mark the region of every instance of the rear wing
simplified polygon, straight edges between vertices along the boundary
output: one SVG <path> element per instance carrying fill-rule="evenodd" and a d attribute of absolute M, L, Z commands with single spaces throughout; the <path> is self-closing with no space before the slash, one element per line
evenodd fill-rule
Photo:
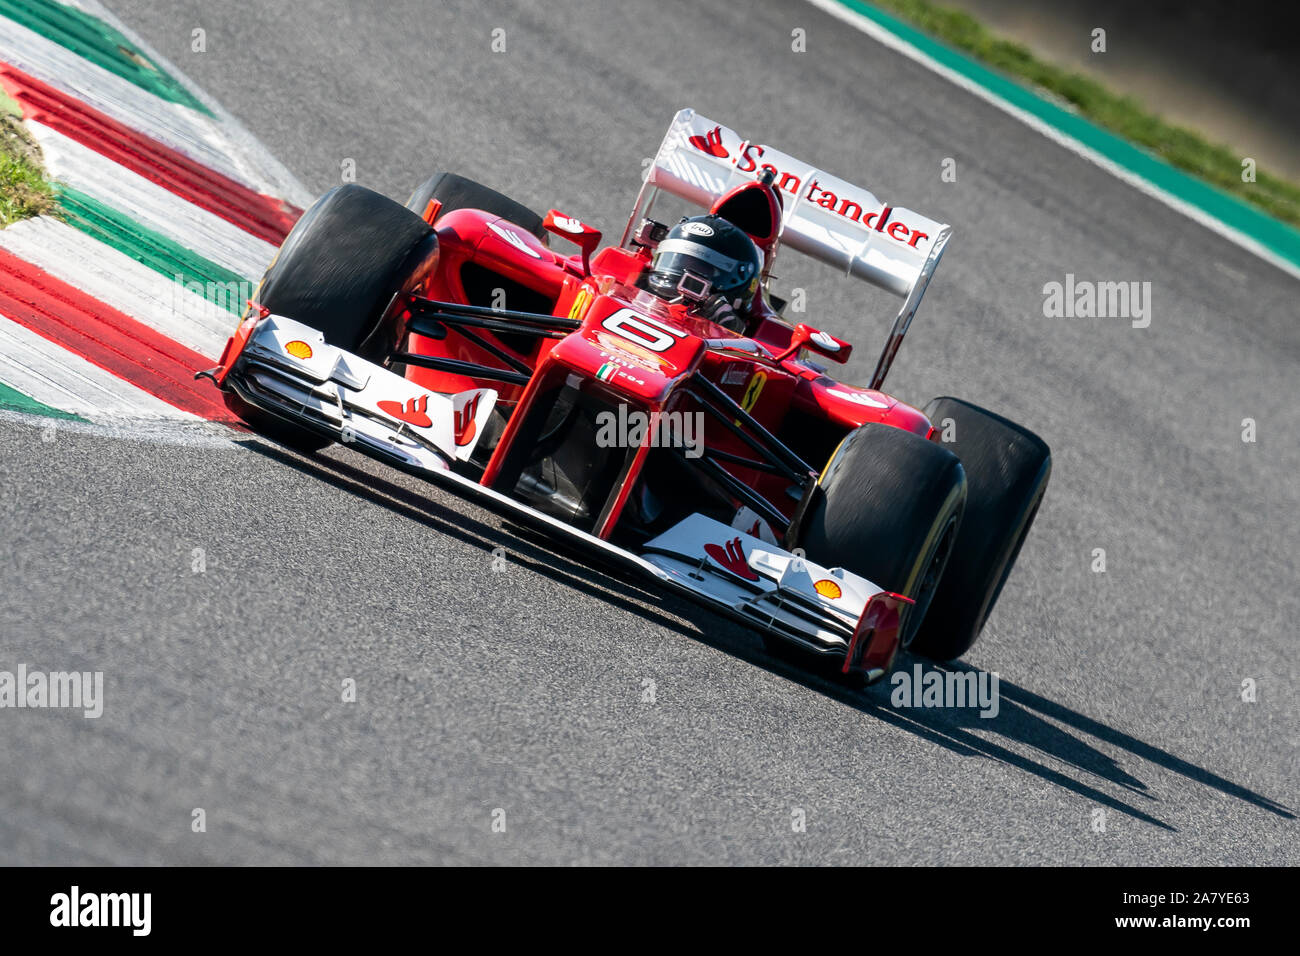
<path fill-rule="evenodd" d="M 730 189 L 770 170 L 784 200 L 779 242 L 904 299 L 869 387 L 879 389 L 951 235 L 951 227 L 906 208 L 890 206 L 867 190 L 833 176 L 776 149 L 747 139 L 687 108 L 676 113 L 648 172 L 623 237 L 624 246 L 639 220 L 648 214 L 660 189 L 707 209 Z"/>

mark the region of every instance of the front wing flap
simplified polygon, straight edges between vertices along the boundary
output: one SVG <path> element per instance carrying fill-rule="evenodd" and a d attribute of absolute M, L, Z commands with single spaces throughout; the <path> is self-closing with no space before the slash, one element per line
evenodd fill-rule
<path fill-rule="evenodd" d="M 468 460 L 484 430 L 498 395 L 494 389 L 472 389 L 452 396 L 428 391 L 397 373 L 326 343 L 321 332 L 283 316 L 271 315 L 259 320 L 239 355 L 221 378 L 223 387 L 232 389 L 244 400 L 271 413 L 305 424 L 342 442 L 420 470 L 446 470 L 452 461 Z"/>
<path fill-rule="evenodd" d="M 897 650 L 899 612 L 908 601 L 843 568 L 828 568 L 703 515 L 695 513 L 644 545 L 643 559 L 667 574 L 674 584 L 766 632 L 791 640 L 817 653 L 844 657 L 843 670 L 862 669 L 872 680 L 882 675 Z"/>

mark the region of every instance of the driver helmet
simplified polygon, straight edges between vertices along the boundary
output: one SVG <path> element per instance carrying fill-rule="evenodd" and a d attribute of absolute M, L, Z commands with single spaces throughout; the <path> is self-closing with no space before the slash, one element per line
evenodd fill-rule
<path fill-rule="evenodd" d="M 649 290 L 669 302 L 683 299 L 699 303 L 724 303 L 739 313 L 748 312 L 758 288 L 761 269 L 760 252 L 747 234 L 727 220 L 715 215 L 706 215 L 682 219 L 657 246 L 647 279 Z"/>

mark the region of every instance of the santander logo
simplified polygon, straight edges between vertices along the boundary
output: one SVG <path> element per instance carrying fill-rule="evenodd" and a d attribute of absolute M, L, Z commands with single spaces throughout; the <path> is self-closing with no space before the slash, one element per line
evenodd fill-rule
<path fill-rule="evenodd" d="M 721 127 L 716 126 L 704 136 L 692 135 L 688 141 L 696 148 L 718 158 L 729 158 L 729 153 L 722 144 Z"/>
<path fill-rule="evenodd" d="M 432 422 L 427 413 L 427 405 L 429 396 L 425 394 L 415 398 L 408 399 L 405 404 L 390 400 L 379 401 L 377 405 L 380 410 L 396 419 L 421 428 L 431 428 Z"/>
<path fill-rule="evenodd" d="M 480 396 L 476 394 L 465 404 L 464 409 L 454 410 L 454 421 L 455 443 L 459 448 L 469 444 L 473 439 L 476 433 L 476 416 L 480 400 Z"/>
<path fill-rule="evenodd" d="M 725 542 L 725 546 L 712 543 L 705 544 L 704 549 L 707 555 L 727 570 L 746 580 L 755 581 L 759 579 L 757 574 L 749 567 L 740 537 L 736 537 L 732 541 Z"/>
<path fill-rule="evenodd" d="M 803 198 L 839 216 L 886 235 L 891 239 L 916 249 L 918 242 L 931 238 L 928 234 L 910 227 L 901 220 L 889 221 L 894 209 L 887 204 L 877 211 L 865 212 L 861 204 L 852 198 L 838 196 L 833 192 L 822 188 L 815 178 L 803 188 L 799 175 L 782 170 L 770 163 L 759 163 L 766 152 L 765 146 L 746 142 L 739 156 L 733 158 L 723 142 L 721 125 L 716 126 L 704 135 L 692 135 L 687 139 L 691 146 L 714 157 L 731 159 L 739 172 L 754 172 L 761 168 L 772 172 L 776 187 L 796 196 L 804 188 Z"/>

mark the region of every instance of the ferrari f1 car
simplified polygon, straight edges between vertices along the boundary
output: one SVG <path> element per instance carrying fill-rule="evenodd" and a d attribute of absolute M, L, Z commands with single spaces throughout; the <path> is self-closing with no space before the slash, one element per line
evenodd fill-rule
<path fill-rule="evenodd" d="M 1001 591 L 1044 495 L 1051 468 L 1049 448 L 1031 431 L 963 400 L 939 397 L 919 411 L 880 390 L 950 236 L 950 228 L 686 110 L 677 113 L 649 169 L 619 244 L 601 246 L 602 232 L 553 208 L 544 216 L 460 175 L 436 173 L 402 205 L 355 184 L 334 188 L 309 208 L 282 245 L 210 378 L 244 422 L 273 438 L 307 452 L 337 442 L 443 485 L 511 519 L 575 541 L 760 632 L 771 647 L 859 683 L 887 675 L 900 648 L 942 660 L 959 656 L 973 644 Z M 781 319 L 782 303 L 769 289 L 774 259 L 783 246 L 831 264 L 903 299 L 866 387 L 837 382 L 817 359 L 845 363 L 853 346 L 831 334 Z M 651 217 L 663 192 L 709 212 L 670 226 Z M 555 251 L 552 236 L 573 244 L 577 251 Z"/>

